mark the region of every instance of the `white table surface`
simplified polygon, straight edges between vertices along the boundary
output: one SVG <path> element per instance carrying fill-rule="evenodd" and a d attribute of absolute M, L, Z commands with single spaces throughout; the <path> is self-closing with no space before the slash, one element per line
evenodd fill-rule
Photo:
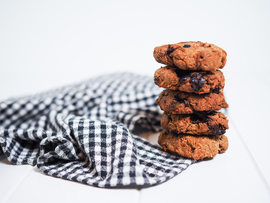
<path fill-rule="evenodd" d="M 223 71 L 226 78 L 225 95 L 229 106 L 228 115 L 230 128 L 226 133 L 229 140 L 229 148 L 227 152 L 207 161 L 202 161 L 192 165 L 179 175 L 160 185 L 140 190 L 132 189 L 103 189 L 55 178 L 42 174 L 36 167 L 11 165 L 4 156 L 0 156 L 0 202 L 118 202 L 161 202 L 174 200 L 180 202 L 270 202 L 270 152 L 269 113 L 270 85 L 269 80 L 270 70 L 269 66 L 270 28 L 270 2 L 261 0 L 255 1 L 230 0 L 225 1 L 87 1 L 0 1 L 0 101 L 10 97 L 36 93 L 64 85 L 75 83 L 93 76 L 111 72 L 128 71 L 152 76 L 161 65 L 155 61 L 152 54 L 155 46 L 191 40 L 214 43 L 228 52 L 228 61 Z M 148 134 L 143 136 L 155 144 L 158 134 Z"/>

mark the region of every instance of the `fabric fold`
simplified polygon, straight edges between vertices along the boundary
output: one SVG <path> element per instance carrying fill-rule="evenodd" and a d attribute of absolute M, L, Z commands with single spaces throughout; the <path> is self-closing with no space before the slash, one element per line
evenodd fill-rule
<path fill-rule="evenodd" d="M 12 164 L 24 164 L 37 165 L 38 169 L 48 175 L 100 187 L 123 187 L 136 188 L 147 187 L 161 183 L 177 175 L 187 168 L 194 161 L 167 153 L 157 146 L 134 134 L 140 127 L 140 131 L 150 131 L 157 132 L 161 131 L 160 120 L 162 113 L 155 102 L 161 90 L 155 86 L 151 77 L 127 73 L 117 73 L 93 78 L 81 83 L 26 97 L 15 98 L 0 102 L 0 153 L 3 153 Z"/>

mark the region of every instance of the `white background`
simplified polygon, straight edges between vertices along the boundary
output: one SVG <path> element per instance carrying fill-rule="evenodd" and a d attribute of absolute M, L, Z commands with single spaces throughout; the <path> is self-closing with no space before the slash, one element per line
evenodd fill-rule
<path fill-rule="evenodd" d="M 114 72 L 126 71 L 153 76 L 155 70 L 162 66 L 153 59 L 153 50 L 155 46 L 189 40 L 212 43 L 224 49 L 228 53 L 227 63 L 223 70 L 226 79 L 225 94 L 229 106 L 230 125 L 233 130 L 228 132 L 229 141 L 233 141 L 234 136 L 238 136 L 245 151 L 245 156 L 248 156 L 260 180 L 269 193 L 270 177 L 270 136 L 269 129 L 270 69 L 269 61 L 270 57 L 270 11 L 270 1 L 262 0 L 250 0 L 202 1 L 198 0 L 180 1 L 162 1 L 158 0 L 152 1 L 101 1 L 79 1 L 56 1 L 47 0 L 43 1 L 0 1 L 0 101 L 10 97 L 36 93 L 69 84 L 75 83 L 97 75 Z M 245 160 L 235 146 L 233 157 L 237 157 L 240 160 Z"/>

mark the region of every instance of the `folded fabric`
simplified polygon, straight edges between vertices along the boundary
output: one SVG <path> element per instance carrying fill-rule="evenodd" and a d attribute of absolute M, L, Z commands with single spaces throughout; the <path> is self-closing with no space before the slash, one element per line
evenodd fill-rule
<path fill-rule="evenodd" d="M 135 134 L 136 131 L 150 131 L 157 132 L 161 131 L 160 122 L 161 112 L 155 101 L 162 90 L 154 84 L 152 77 L 126 73 L 116 73 L 92 78 L 78 84 L 67 86 L 54 90 L 30 96 L 10 99 L 0 102 L 0 154 L 4 153 L 8 160 L 13 164 L 26 164 L 35 165 L 44 173 L 52 176 L 75 181 L 99 187 L 118 187 L 138 188 L 147 187 L 161 183 L 175 176 L 191 165 L 193 161 L 166 152 L 158 146 L 152 144 Z"/>

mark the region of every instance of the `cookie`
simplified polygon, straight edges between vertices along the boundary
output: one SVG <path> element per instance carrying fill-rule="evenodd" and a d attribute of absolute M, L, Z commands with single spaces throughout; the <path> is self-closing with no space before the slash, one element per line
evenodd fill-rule
<path fill-rule="evenodd" d="M 224 135 L 215 136 L 211 137 L 202 136 L 198 137 L 189 135 L 176 135 L 168 131 L 164 130 L 163 130 L 160 135 L 158 139 L 158 142 L 162 149 L 163 149 L 187 158 L 190 158 L 196 160 L 215 157 L 218 153 L 222 153 L 226 151 L 228 148 L 228 140 L 226 136 Z"/>
<path fill-rule="evenodd" d="M 185 92 L 195 93 L 198 94 L 203 94 L 211 92 L 211 91 L 216 90 L 223 89 L 225 84 L 225 79 L 223 73 L 220 71 L 209 72 L 203 71 L 198 72 L 186 71 L 181 70 L 174 67 L 166 66 L 167 67 L 162 67 L 155 71 L 154 78 L 154 83 L 160 87 L 167 88 L 173 90 L 179 90 Z"/>
<path fill-rule="evenodd" d="M 168 112 L 172 114 L 192 114 L 197 112 L 198 111 L 217 111 L 223 108 L 228 108 L 228 105 L 226 101 L 223 93 L 221 90 L 205 94 L 201 94 L 187 93 L 179 91 L 172 90 L 166 89 L 161 93 L 156 101 L 156 102 L 160 107 L 163 111 Z"/>
<path fill-rule="evenodd" d="M 170 66 L 174 66 L 180 69 L 185 70 L 190 70 L 195 71 L 199 70 L 210 71 L 214 71 L 224 67 L 226 63 L 227 54 L 224 50 L 217 46 L 213 44 L 191 41 L 187 42 L 182 42 L 174 44 L 170 44 L 156 47 L 154 49 L 154 57 L 157 62 Z"/>
<path fill-rule="evenodd" d="M 184 115 L 185 114 L 169 114 L 168 112 L 164 112 L 161 118 L 161 125 L 163 128 L 175 133 L 179 134 L 181 133 L 185 134 L 200 135 L 220 135 L 224 134 L 229 127 L 228 126 L 228 121 L 227 117 L 223 114 L 219 112 L 216 112 L 212 111 L 207 113 L 188 114 Z"/>

